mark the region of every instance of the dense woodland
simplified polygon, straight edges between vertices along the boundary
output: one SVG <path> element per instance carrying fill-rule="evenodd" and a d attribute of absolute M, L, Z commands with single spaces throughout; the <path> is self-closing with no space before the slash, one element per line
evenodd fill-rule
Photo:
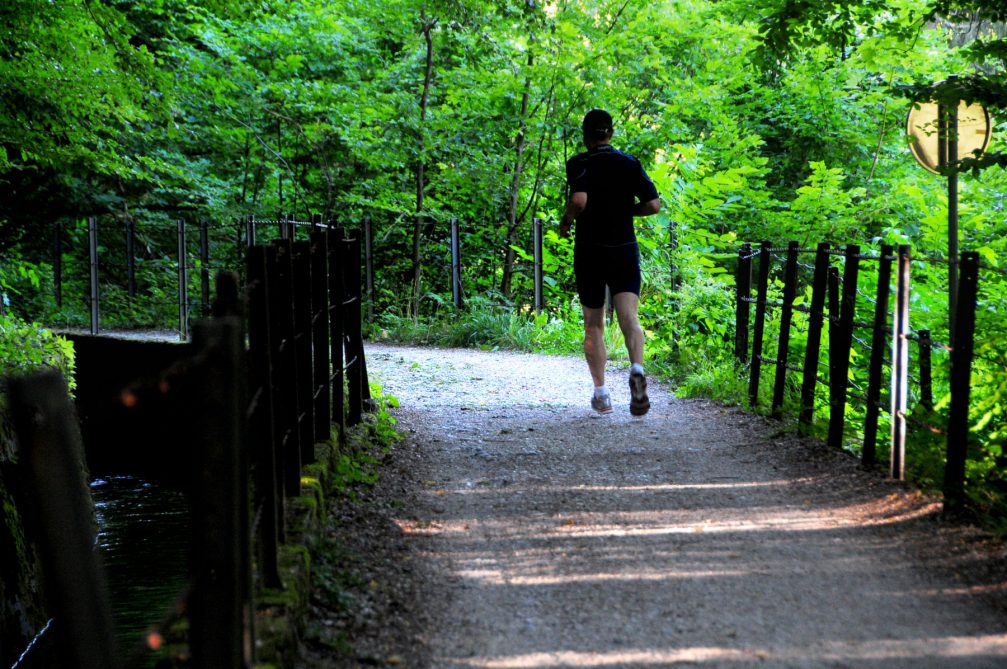
<path fill-rule="evenodd" d="M 564 160 L 580 150 L 580 118 L 592 106 L 610 110 L 617 121 L 614 145 L 641 158 L 662 194 L 664 209 L 638 225 L 646 272 L 642 308 L 650 367 L 672 380 L 679 392 L 742 403 L 745 377 L 734 359 L 733 261 L 742 242 L 860 244 L 867 253 L 886 243 L 912 245 L 914 256 L 941 259 L 948 249 L 946 180 L 915 165 L 906 142 L 906 117 L 914 99 L 980 100 L 995 119 L 991 152 L 960 164 L 961 249 L 979 251 L 983 262 L 973 400 L 969 489 L 974 507 L 1002 523 L 1007 488 L 1003 470 L 1007 345 L 1003 322 L 1007 184 L 997 122 L 1004 115 L 1007 2 L 956 1 L 632 0 L 281 0 L 184 2 L 180 0 L 9 0 L 0 11 L 0 280 L 5 298 L 0 353 L 8 367 L 21 365 L 26 333 L 45 338 L 31 323 L 80 326 L 87 318 L 85 216 L 98 216 L 103 229 L 103 251 L 119 254 L 122 224 L 135 222 L 140 242 L 141 300 L 122 300 L 121 270 L 106 262 L 106 319 L 120 326 L 151 326 L 171 321 L 173 221 L 209 221 L 215 259 L 240 268 L 240 218 L 321 215 L 350 228 L 373 221 L 377 272 L 372 336 L 421 338 L 438 343 L 578 350 L 580 313 L 572 286 L 571 243 L 556 233 L 565 197 Z M 936 341 L 947 341 L 947 266 L 915 262 L 912 327 L 932 329 Z M 920 429 L 910 437 L 909 469 L 917 482 L 939 486 L 943 448 L 940 436 Z M 531 221 L 546 222 L 547 314 L 531 314 Z M 448 222 L 461 221 L 466 308 L 455 314 L 448 282 Z M 54 224 L 63 225 L 66 299 L 58 307 L 52 296 L 52 245 Z M 938 356 L 936 413 L 946 412 L 947 358 Z M 954 86 L 933 87 L 954 74 Z"/>

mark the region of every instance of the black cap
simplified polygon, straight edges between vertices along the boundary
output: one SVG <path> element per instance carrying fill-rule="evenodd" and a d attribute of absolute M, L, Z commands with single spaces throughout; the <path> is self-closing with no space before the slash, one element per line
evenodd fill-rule
<path fill-rule="evenodd" d="M 585 116 L 582 123 L 582 131 L 587 135 L 598 137 L 603 137 L 609 134 L 613 129 L 613 119 L 609 113 L 601 109 L 596 108 L 589 111 Z"/>

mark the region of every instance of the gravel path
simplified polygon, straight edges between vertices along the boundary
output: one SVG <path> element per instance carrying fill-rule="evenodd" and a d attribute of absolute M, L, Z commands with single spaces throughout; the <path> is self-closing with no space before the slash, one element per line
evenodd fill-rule
<path fill-rule="evenodd" d="M 357 529 L 342 536 L 346 552 L 356 554 L 366 611 L 324 623 L 343 630 L 357 650 L 345 663 L 317 651 L 305 666 L 348 667 L 371 665 L 452 668 L 637 667 L 1007 667 L 1007 585 L 1004 547 L 975 528 L 940 520 L 938 502 L 858 468 L 855 459 L 781 432 L 781 424 L 708 402 L 679 400 L 651 381 L 652 412 L 640 419 L 629 416 L 626 371 L 610 371 L 615 413 L 599 417 L 589 410 L 590 381 L 581 359 L 498 352 L 429 349 L 371 344 L 367 350 L 370 375 L 400 400 L 399 428 L 407 434 L 367 506 L 348 513 L 380 537 L 365 539 Z"/>

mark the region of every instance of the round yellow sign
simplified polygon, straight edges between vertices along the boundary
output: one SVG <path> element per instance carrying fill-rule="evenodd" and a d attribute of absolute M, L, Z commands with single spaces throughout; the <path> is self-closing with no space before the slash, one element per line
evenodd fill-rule
<path fill-rule="evenodd" d="M 932 173 L 939 174 L 938 143 L 938 105 L 932 102 L 916 103 L 910 110 L 907 120 L 907 138 L 911 152 L 918 163 Z M 985 151 L 989 143 L 991 135 L 991 124 L 989 115 L 983 106 L 977 103 L 968 104 L 964 101 L 959 104 L 957 130 L 958 149 L 957 156 L 948 156 L 948 161 L 976 157 Z"/>

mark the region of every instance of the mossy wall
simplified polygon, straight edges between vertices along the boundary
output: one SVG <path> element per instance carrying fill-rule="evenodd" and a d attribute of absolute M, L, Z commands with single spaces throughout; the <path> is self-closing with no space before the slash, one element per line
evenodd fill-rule
<path fill-rule="evenodd" d="M 45 625 L 47 619 L 40 587 L 40 569 L 36 555 L 26 535 L 16 500 L 17 466 L 11 455 L 13 439 L 10 424 L 5 411 L 6 401 L 0 392 L 0 437 L 4 442 L 4 448 L 0 450 L 0 666 L 9 667 L 18 659 L 28 644 Z"/>

